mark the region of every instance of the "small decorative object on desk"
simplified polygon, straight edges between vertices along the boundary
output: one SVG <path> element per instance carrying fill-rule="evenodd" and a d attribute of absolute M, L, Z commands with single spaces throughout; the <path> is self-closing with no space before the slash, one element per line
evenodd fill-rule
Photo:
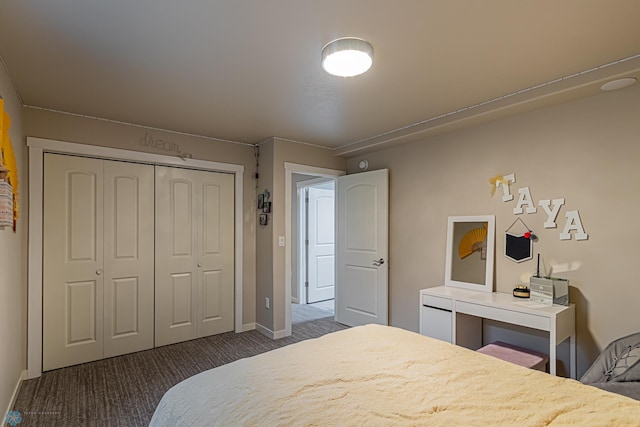
<path fill-rule="evenodd" d="M 530 298 L 530 289 L 524 284 L 519 284 L 518 286 L 517 284 L 513 290 L 513 296 L 519 298 Z"/>

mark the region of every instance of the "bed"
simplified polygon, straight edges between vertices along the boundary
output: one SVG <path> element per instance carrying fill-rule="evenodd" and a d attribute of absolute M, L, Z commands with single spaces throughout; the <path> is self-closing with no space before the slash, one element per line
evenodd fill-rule
<path fill-rule="evenodd" d="M 463 348 L 394 327 L 368 325 L 336 332 L 231 363 L 196 375 L 174 386 L 163 396 L 151 420 L 151 426 L 319 425 L 441 425 L 452 426 L 509 425 L 530 426 L 557 425 L 640 426 L 640 402 L 571 380 L 524 368 Z"/>

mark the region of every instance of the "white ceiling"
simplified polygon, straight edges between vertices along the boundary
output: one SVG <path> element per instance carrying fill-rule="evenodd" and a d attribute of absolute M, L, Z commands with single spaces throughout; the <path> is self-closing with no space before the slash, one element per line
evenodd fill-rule
<path fill-rule="evenodd" d="M 45 0 L 2 0 L 0 7 L 0 54 L 24 105 L 244 143 L 257 144 L 273 136 L 333 148 L 336 154 L 345 154 L 424 137 L 454 127 L 595 93 L 602 82 L 614 77 L 640 74 L 640 0 L 394 0 Z M 373 68 L 364 75 L 348 79 L 329 76 L 320 67 L 320 50 L 327 42 L 346 35 L 367 39 L 375 48 Z"/>

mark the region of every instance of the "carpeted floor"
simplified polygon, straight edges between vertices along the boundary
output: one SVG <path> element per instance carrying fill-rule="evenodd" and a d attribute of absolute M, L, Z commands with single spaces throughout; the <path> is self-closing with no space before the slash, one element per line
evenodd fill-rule
<path fill-rule="evenodd" d="M 243 358 L 251 356 L 296 342 L 321 336 L 347 327 L 333 321 L 332 311 L 311 306 L 292 305 L 292 336 L 277 340 L 270 339 L 255 330 L 239 334 L 228 333 L 61 369 L 44 373 L 40 378 L 24 381 L 19 392 L 14 409 L 21 412 L 22 421 L 18 426 L 147 426 L 157 404 L 165 392 L 175 384 L 197 373 Z"/>

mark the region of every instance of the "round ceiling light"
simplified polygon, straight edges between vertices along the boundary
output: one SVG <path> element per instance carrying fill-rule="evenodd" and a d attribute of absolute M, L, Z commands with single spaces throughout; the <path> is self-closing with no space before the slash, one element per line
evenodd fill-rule
<path fill-rule="evenodd" d="M 331 42 L 324 46 L 321 53 L 323 69 L 330 74 L 342 77 L 350 77 L 359 75 L 365 72 L 371 67 L 373 59 L 373 47 L 367 41 L 357 38 L 346 37 L 338 39 Z"/>
<path fill-rule="evenodd" d="M 602 91 L 610 91 L 624 88 L 636 83 L 637 79 L 630 77 L 626 78 L 622 78 L 605 83 L 600 87 Z"/>

